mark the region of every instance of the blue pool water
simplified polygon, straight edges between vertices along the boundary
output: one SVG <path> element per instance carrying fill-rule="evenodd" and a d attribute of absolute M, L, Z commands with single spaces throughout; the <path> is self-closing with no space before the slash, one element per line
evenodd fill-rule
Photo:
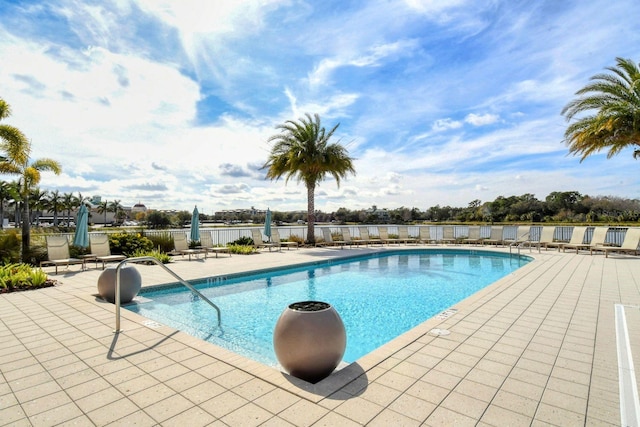
<path fill-rule="evenodd" d="M 477 251 L 417 250 L 388 252 L 294 268 L 281 269 L 255 274 L 244 274 L 236 277 L 204 279 L 190 282 L 222 310 L 222 324 L 218 328 L 216 311 L 181 285 L 175 285 L 143 289 L 136 301 L 125 308 L 151 319 L 271 366 L 278 365 L 272 342 L 273 329 L 282 311 L 292 302 L 308 300 L 321 300 L 333 305 L 343 320 L 347 334 L 347 347 L 344 357 L 345 362 L 353 362 L 375 349 L 529 262 L 532 258 Z"/>

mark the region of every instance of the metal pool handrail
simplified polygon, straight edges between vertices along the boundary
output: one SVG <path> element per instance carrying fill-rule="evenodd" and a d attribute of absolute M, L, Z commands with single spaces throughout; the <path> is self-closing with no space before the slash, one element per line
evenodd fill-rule
<path fill-rule="evenodd" d="M 115 286 L 116 322 L 114 333 L 118 333 L 121 332 L 120 323 L 120 310 L 121 306 L 120 295 L 120 271 L 123 266 L 129 262 L 151 261 L 160 266 L 182 284 L 188 288 L 188 289 L 206 302 L 216 310 L 217 314 L 218 325 L 221 326 L 221 312 L 218 307 L 200 292 L 157 259 L 150 256 L 145 256 L 141 257 L 136 257 L 128 258 L 120 262 L 116 267 L 115 275 L 116 279 Z"/>

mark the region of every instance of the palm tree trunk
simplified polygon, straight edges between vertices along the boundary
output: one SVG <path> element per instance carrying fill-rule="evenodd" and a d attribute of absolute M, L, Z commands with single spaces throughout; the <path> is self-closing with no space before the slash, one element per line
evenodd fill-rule
<path fill-rule="evenodd" d="M 23 210 L 22 235 L 22 261 L 26 263 L 30 262 L 29 257 L 30 259 L 30 216 L 28 195 L 24 195 Z"/>
<path fill-rule="evenodd" d="M 308 243 L 313 244 L 315 243 L 315 232 L 314 234 L 315 226 L 315 194 L 314 196 L 315 189 L 315 185 L 307 184 L 308 204 L 307 223 L 308 221 L 307 238 Z"/>

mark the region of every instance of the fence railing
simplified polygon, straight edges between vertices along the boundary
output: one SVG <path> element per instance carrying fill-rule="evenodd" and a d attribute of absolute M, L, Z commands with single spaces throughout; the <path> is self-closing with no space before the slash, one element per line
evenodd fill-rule
<path fill-rule="evenodd" d="M 226 227 L 200 228 L 201 233 L 211 233 L 213 244 L 226 245 L 243 237 L 251 238 L 251 228 L 258 228 L 262 231 L 264 227 Z M 332 233 L 341 233 L 341 228 L 348 228 L 352 237 L 360 238 L 359 227 L 367 227 L 370 236 L 378 236 L 378 225 L 336 225 L 320 224 L 315 227 L 316 238 L 322 236 L 321 228 L 329 228 Z M 278 230 L 282 239 L 287 239 L 294 235 L 305 241 L 307 237 L 307 226 L 278 226 Z M 409 235 L 418 237 L 420 227 L 429 227 L 432 238 L 437 241 L 443 237 L 443 225 L 408 225 Z M 628 227 L 609 227 L 605 243 L 617 246 L 621 245 Z M 569 241 L 573 230 L 573 226 L 556 226 L 553 240 L 562 241 Z M 144 230 L 144 235 L 148 236 L 169 234 L 173 235 L 181 233 L 189 235 L 189 228 L 182 229 L 158 230 Z M 504 225 L 503 230 L 503 239 L 516 239 L 518 232 L 518 225 Z M 468 225 L 453 225 L 454 238 L 468 237 Z M 542 225 L 531 227 L 531 241 L 539 240 Z M 481 238 L 489 238 L 492 225 L 482 225 L 480 228 Z M 590 242 L 594 228 L 598 226 L 587 227 L 585 235 L 585 242 Z M 398 234 L 398 225 L 386 225 L 389 234 Z M 122 231 L 100 230 L 90 232 L 90 234 L 110 234 Z M 74 233 L 63 233 L 72 241 Z M 44 235 L 32 234 L 33 238 L 44 237 Z M 139 229 L 131 233 L 138 233 Z"/>

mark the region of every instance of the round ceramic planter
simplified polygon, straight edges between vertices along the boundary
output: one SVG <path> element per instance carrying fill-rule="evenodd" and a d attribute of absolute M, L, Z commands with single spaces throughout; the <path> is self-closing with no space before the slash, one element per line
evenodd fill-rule
<path fill-rule="evenodd" d="M 120 270 L 120 300 L 121 304 L 130 302 L 137 295 L 141 288 L 141 275 L 135 267 L 131 266 L 123 266 Z M 99 295 L 106 300 L 112 303 L 116 302 L 115 301 L 116 266 L 112 266 L 105 269 L 99 276 L 97 285 Z"/>
<path fill-rule="evenodd" d="M 342 360 L 346 346 L 346 333 L 343 322 L 335 309 L 328 303 L 312 301 L 293 303 L 285 309 L 279 318 L 275 326 L 273 339 L 274 349 L 278 360 L 283 368 L 291 375 L 309 382 L 315 383 L 330 375 Z"/>

